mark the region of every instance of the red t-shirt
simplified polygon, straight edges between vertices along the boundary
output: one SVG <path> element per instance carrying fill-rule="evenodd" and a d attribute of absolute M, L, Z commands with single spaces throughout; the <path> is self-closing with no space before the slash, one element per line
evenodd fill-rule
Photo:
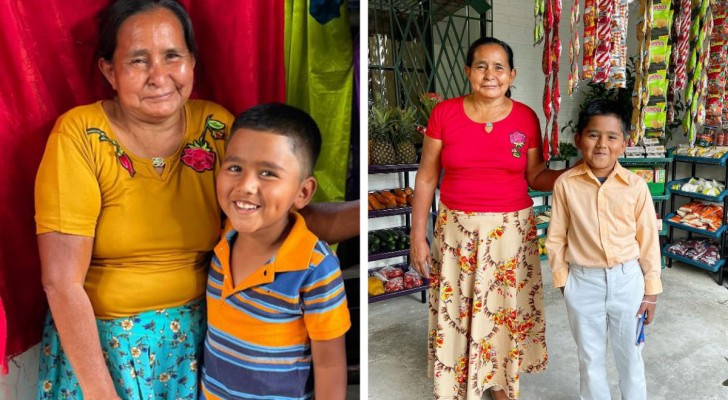
<path fill-rule="evenodd" d="M 528 194 L 528 187 L 525 175 L 527 164 L 527 150 L 541 147 L 540 123 L 534 111 L 524 104 L 514 101 L 512 110 L 503 120 L 495 122 L 490 133 L 485 132 L 484 124 L 472 121 L 464 112 L 464 96 L 444 101 L 434 108 L 426 132 L 427 136 L 442 141 L 441 163 L 445 172 L 441 187 L 441 201 L 450 209 L 474 212 L 508 212 L 520 210 L 530 206 L 534 203 Z"/>

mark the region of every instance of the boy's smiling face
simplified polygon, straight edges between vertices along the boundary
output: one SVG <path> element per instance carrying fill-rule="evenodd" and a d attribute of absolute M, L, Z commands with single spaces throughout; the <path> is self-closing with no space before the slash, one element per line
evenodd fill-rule
<path fill-rule="evenodd" d="M 304 177 L 300 160 L 293 152 L 292 141 L 287 137 L 279 134 L 242 128 L 236 131 L 227 145 L 226 152 L 217 181 L 217 192 L 218 202 L 235 229 L 240 233 L 254 233 L 263 235 L 270 234 L 272 240 L 276 240 L 288 224 L 288 213 L 292 208 L 299 209 L 307 205 L 315 191 L 317 181 L 312 177 Z"/>
<path fill-rule="evenodd" d="M 620 119 L 612 115 L 600 115 L 590 117 L 589 121 L 585 128 L 575 136 L 576 146 L 581 150 L 584 161 L 590 168 L 593 173 L 596 177 L 607 177 L 613 170 L 618 157 L 624 153 L 626 149 L 626 144 Z"/>

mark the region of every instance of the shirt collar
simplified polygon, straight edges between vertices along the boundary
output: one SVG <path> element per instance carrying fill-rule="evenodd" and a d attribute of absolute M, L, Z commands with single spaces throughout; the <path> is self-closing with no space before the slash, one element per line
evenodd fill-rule
<path fill-rule="evenodd" d="M 613 170 L 609 175 L 608 178 L 614 176 L 618 177 L 624 184 L 629 184 L 629 171 L 625 168 L 617 161 Z M 572 169 L 571 177 L 572 176 L 587 175 L 596 181 L 597 179 L 590 169 L 586 163 L 582 163 Z"/>
<path fill-rule="evenodd" d="M 304 219 L 298 212 L 291 212 L 289 215 L 294 218 L 294 224 L 283 243 L 267 264 L 261 267 L 260 271 L 265 271 L 265 274 L 259 273 L 253 273 L 236 287 L 235 291 L 255 286 L 271 283 L 274 281 L 275 274 L 281 272 L 288 272 L 305 270 L 309 267 L 315 247 L 318 242 L 318 237 L 313 234 L 307 227 Z M 232 243 L 238 233 L 234 229 L 229 219 L 225 225 L 225 232 L 224 236 L 228 249 L 232 248 Z M 229 250 L 226 254 L 231 254 Z M 233 290 L 232 285 L 229 289 Z"/>

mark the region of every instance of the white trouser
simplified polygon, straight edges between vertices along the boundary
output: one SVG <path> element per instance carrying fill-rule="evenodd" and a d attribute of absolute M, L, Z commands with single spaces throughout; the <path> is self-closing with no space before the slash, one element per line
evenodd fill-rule
<path fill-rule="evenodd" d="M 639 400 L 646 399 L 646 386 L 643 361 L 641 353 L 642 346 L 636 346 L 637 315 L 644 293 L 644 280 L 642 272 L 637 261 L 633 260 L 607 269 L 582 267 L 571 263 L 564 293 L 570 326 L 578 348 L 580 379 L 580 399 L 585 400 L 611 400 L 606 368 L 607 336 L 610 340 L 619 376 L 619 384 L 623 400 Z"/>

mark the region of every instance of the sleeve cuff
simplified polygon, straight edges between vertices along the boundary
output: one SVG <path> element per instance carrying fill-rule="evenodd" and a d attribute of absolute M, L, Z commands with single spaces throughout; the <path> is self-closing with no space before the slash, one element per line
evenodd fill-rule
<path fill-rule="evenodd" d="M 568 276 L 568 272 L 569 274 L 568 268 L 563 268 L 555 271 L 553 271 L 553 277 L 554 287 L 557 288 L 564 287 L 566 283 Z"/>
<path fill-rule="evenodd" d="M 655 295 L 659 294 L 663 292 L 661 280 L 658 278 L 656 279 L 645 279 L 645 295 Z"/>

